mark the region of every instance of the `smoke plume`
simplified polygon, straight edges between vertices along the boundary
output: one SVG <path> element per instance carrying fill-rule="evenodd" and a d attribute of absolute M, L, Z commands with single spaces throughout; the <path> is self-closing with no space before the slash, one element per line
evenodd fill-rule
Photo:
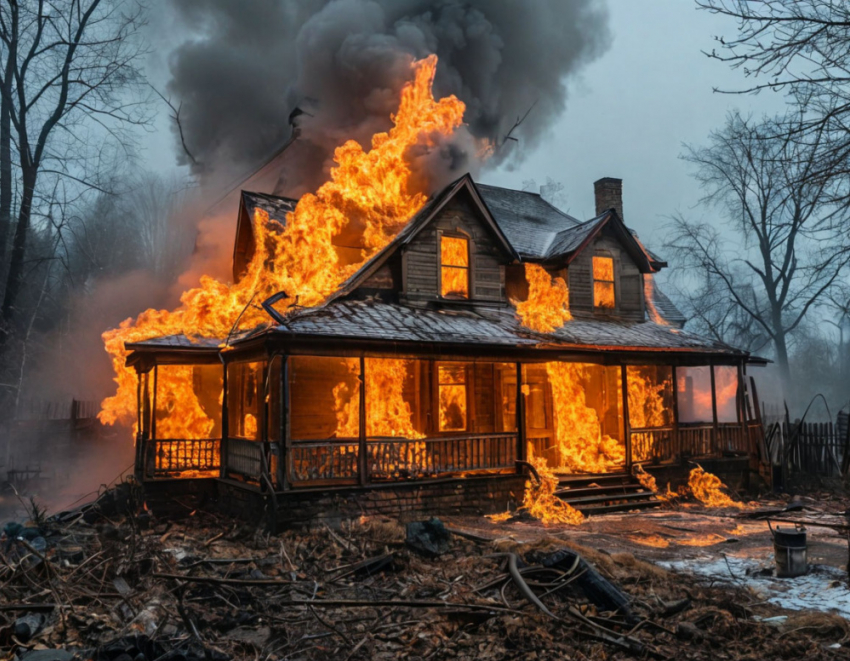
<path fill-rule="evenodd" d="M 168 22 L 180 44 L 171 53 L 169 91 L 182 105 L 180 114 L 184 141 L 194 160 L 193 169 L 208 183 L 221 183 L 260 164 L 289 140 L 294 125 L 299 127 L 297 167 L 284 168 L 276 192 L 297 195 L 324 179 L 334 147 L 351 138 L 367 145 L 372 133 L 387 130 L 411 61 L 435 52 L 440 59 L 435 86 L 437 95 L 455 94 L 467 104 L 468 133 L 439 151 L 445 171 L 459 172 L 474 169 L 475 148 L 486 140 L 497 148 L 488 165 L 516 164 L 541 141 L 555 118 L 566 108 L 568 79 L 608 47 L 607 12 L 594 0 L 323 0 L 171 0 Z M 528 112 L 527 119 L 511 132 L 513 125 Z M 181 148 L 183 162 L 192 162 Z"/>

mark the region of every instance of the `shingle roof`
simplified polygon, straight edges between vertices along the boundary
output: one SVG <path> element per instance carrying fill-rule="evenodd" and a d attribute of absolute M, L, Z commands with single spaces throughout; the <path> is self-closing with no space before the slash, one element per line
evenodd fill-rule
<path fill-rule="evenodd" d="M 195 336 L 189 337 L 184 334 L 176 334 L 165 336 L 157 337 L 142 341 L 131 343 L 125 345 L 128 350 L 133 350 L 138 347 L 154 347 L 180 349 L 213 350 L 217 350 L 223 342 L 223 339 Z"/>
<path fill-rule="evenodd" d="M 513 190 L 494 186 L 476 183 L 477 188 L 494 218 L 519 254 L 523 257 L 540 258 L 544 256 L 558 232 L 580 224 L 577 219 L 561 211 L 547 202 L 537 193 Z"/>
<path fill-rule="evenodd" d="M 682 351 L 743 356 L 744 352 L 680 329 L 651 322 L 631 322 L 610 320 L 575 318 L 551 334 L 536 333 L 523 328 L 511 310 L 480 312 L 465 310 L 440 310 L 417 308 L 367 299 L 336 301 L 326 305 L 293 313 L 283 324 L 270 328 L 268 332 L 308 336 L 391 342 L 421 342 L 551 348 L 585 348 L 597 350 L 616 349 Z"/>
<path fill-rule="evenodd" d="M 572 252 L 579 248 L 582 244 L 606 219 L 607 213 L 575 226 L 563 230 L 556 234 L 543 257 L 552 257 Z"/>
<path fill-rule="evenodd" d="M 664 319 L 672 323 L 682 325 L 688 320 L 675 305 L 670 298 L 665 295 L 656 282 L 652 288 L 653 296 L 653 301 L 658 312 Z"/>

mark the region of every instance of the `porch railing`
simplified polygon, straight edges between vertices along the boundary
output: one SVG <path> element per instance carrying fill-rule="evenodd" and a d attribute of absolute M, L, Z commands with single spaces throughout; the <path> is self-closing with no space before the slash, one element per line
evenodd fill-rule
<path fill-rule="evenodd" d="M 289 481 L 294 485 L 310 483 L 326 483 L 351 484 L 356 483 L 359 477 L 359 447 L 357 441 L 347 440 L 324 440 L 322 441 L 292 441 L 290 451 Z"/>
<path fill-rule="evenodd" d="M 252 482 L 260 483 L 263 473 L 263 442 L 238 438 L 229 438 L 226 445 L 227 449 L 226 466 L 227 476 L 240 478 Z"/>
<path fill-rule="evenodd" d="M 655 463 L 671 462 L 688 457 L 697 457 L 718 456 L 726 454 L 748 454 L 753 451 L 754 443 L 760 430 L 759 426 L 748 426 L 741 423 L 719 423 L 716 428 L 713 424 L 703 423 L 681 423 L 677 429 L 666 427 L 647 429 L 631 429 L 632 460 L 636 463 L 648 462 Z"/>
<path fill-rule="evenodd" d="M 220 439 L 213 438 L 203 439 L 161 439 L 144 441 L 147 460 L 145 474 L 151 478 L 179 477 L 183 476 L 192 477 L 199 473 L 213 473 L 219 469 L 220 463 Z"/>
<path fill-rule="evenodd" d="M 513 433 L 498 433 L 435 438 L 418 440 L 389 438 L 369 439 L 367 446 L 369 475 L 371 480 L 398 480 L 440 476 L 446 474 L 501 470 L 515 467 L 517 444 L 517 435 Z"/>
<path fill-rule="evenodd" d="M 443 475 L 514 469 L 517 456 L 517 433 L 495 433 L 421 439 L 392 438 L 384 437 L 368 439 L 366 447 L 366 461 L 369 481 L 398 481 L 439 477 Z M 360 481 L 360 447 L 356 440 L 328 440 L 324 441 L 292 441 L 290 449 L 289 480 L 295 486 L 326 484 L 354 484 Z"/>

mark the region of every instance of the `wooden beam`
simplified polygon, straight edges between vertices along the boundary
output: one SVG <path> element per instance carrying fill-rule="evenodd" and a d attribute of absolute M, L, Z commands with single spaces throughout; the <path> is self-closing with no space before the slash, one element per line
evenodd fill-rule
<path fill-rule="evenodd" d="M 623 413 L 626 459 L 626 469 L 630 472 L 633 464 L 631 434 L 629 415 L 628 392 L 628 378 L 626 365 L 621 365 L 621 386 L 623 407 Z"/>
<path fill-rule="evenodd" d="M 282 402 L 281 406 L 282 424 L 282 455 L 281 460 L 283 473 L 282 480 L 282 485 L 284 490 L 288 490 L 292 487 L 290 482 L 291 468 L 291 391 L 290 387 L 291 363 L 291 358 L 288 354 L 283 357 L 281 394 Z"/>
<path fill-rule="evenodd" d="M 360 378 L 359 401 L 359 444 L 358 455 L 359 479 L 360 485 L 364 486 L 369 483 L 369 477 L 368 473 L 369 465 L 367 453 L 366 416 L 367 416 L 366 397 L 366 376 L 365 357 L 360 355 Z"/>
<path fill-rule="evenodd" d="M 522 374 L 522 363 L 516 362 L 516 407 L 515 416 L 517 432 L 517 447 L 516 456 L 519 461 L 527 461 L 527 449 L 525 417 L 525 403 L 522 388 L 523 383 Z M 521 473 L 522 469 L 518 467 L 517 471 Z"/>
<path fill-rule="evenodd" d="M 223 392 L 222 403 L 222 416 L 221 421 L 222 427 L 221 431 L 220 452 L 220 465 L 219 478 L 227 477 L 227 461 L 229 446 L 229 402 L 228 365 L 222 361 L 222 368 L 223 372 L 222 381 Z"/>
<path fill-rule="evenodd" d="M 680 441 L 679 428 L 678 393 L 677 367 L 674 364 L 671 368 L 672 375 L 673 391 L 672 405 L 673 411 L 673 451 L 677 460 L 681 462 L 682 452 Z"/>
<path fill-rule="evenodd" d="M 709 366 L 710 372 L 711 392 L 712 400 L 713 428 L 712 449 L 714 453 L 720 454 L 719 449 L 719 431 L 717 409 L 716 392 L 715 373 L 713 361 L 710 361 Z"/>

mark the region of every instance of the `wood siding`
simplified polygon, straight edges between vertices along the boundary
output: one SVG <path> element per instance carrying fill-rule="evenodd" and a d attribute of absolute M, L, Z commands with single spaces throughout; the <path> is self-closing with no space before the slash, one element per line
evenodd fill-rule
<path fill-rule="evenodd" d="M 609 233 L 606 229 L 572 261 L 568 269 L 571 311 L 576 313 L 593 314 L 597 316 L 615 317 L 632 321 L 644 321 L 643 279 L 638 267 L 616 238 Z M 593 256 L 606 256 L 614 258 L 615 286 L 615 306 L 613 310 L 605 310 L 595 309 L 593 305 L 593 291 L 592 260 Z"/>
<path fill-rule="evenodd" d="M 441 233 L 467 236 L 470 240 L 471 262 L 471 302 L 487 302 L 500 303 L 505 300 L 505 288 L 504 263 L 508 259 L 492 230 L 479 215 L 468 194 L 463 191 L 449 202 L 429 224 L 416 237 L 405 249 L 403 270 L 405 277 L 404 293 L 409 300 L 434 300 L 440 298 L 439 261 L 438 239 Z"/>

